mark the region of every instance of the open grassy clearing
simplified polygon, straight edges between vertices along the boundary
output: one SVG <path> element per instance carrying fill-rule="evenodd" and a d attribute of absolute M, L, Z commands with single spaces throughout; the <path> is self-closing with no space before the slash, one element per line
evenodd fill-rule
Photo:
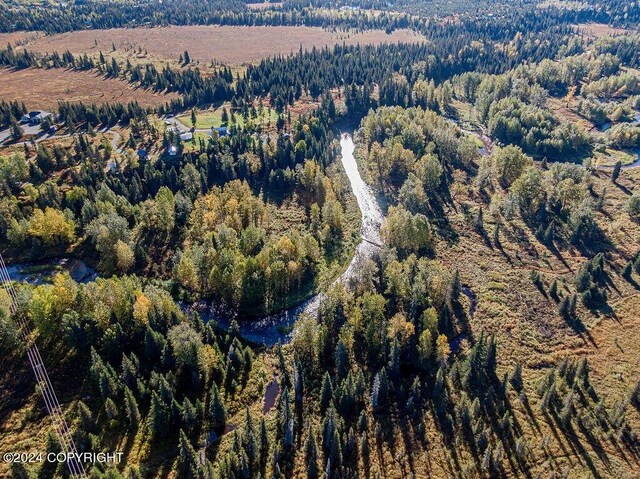
<path fill-rule="evenodd" d="M 605 166 L 606 167 L 613 167 L 617 161 L 620 161 L 623 166 L 628 165 L 636 161 L 638 157 L 638 151 L 628 150 L 626 151 L 607 148 L 603 152 L 594 152 L 594 157 L 595 165 L 599 167 Z"/>
<path fill-rule="evenodd" d="M 567 101 L 566 99 L 558 98 L 548 98 L 546 105 L 561 122 L 570 122 L 576 124 L 582 130 L 590 132 L 597 136 L 599 132 L 594 126 L 592 122 L 576 113 L 577 101 L 573 100 Z"/>
<path fill-rule="evenodd" d="M 173 26 L 160 28 L 149 28 L 97 30 L 87 30 L 49 36 L 41 36 L 28 44 L 26 48 L 38 52 L 62 52 L 68 50 L 75 54 L 81 53 L 96 54 L 100 51 L 109 52 L 115 44 L 116 50 L 131 47 L 131 55 L 137 55 L 137 46 L 152 55 L 175 61 L 187 49 L 192 60 L 208 63 L 212 60 L 230 64 L 256 61 L 264 58 L 280 54 L 285 55 L 302 48 L 307 49 L 342 43 L 351 44 L 378 44 L 386 42 L 421 42 L 425 39 L 411 30 L 397 30 L 388 35 L 383 30 L 371 30 L 360 33 L 333 32 L 317 27 L 283 27 L 205 26 Z"/>
<path fill-rule="evenodd" d="M 638 152 L 632 149 L 622 150 L 601 146 L 607 144 L 607 132 L 601 130 L 590 121 L 576 112 L 577 105 L 577 101 L 557 98 L 551 98 L 547 100 L 547 106 L 561 122 L 568 122 L 576 125 L 582 130 L 588 133 L 591 137 L 596 145 L 600 144 L 600 148 L 594 148 L 592 161 L 594 166 L 603 167 L 613 167 L 617 161 L 621 161 L 622 165 L 627 165 L 633 163 L 638 157 Z"/>
<path fill-rule="evenodd" d="M 16 45 L 20 45 L 31 40 L 35 40 L 37 38 L 41 35 L 39 32 L 30 32 L 18 31 L 20 32 L 4 33 L 0 33 L 0 44 L 4 48 L 8 44 Z"/>
<path fill-rule="evenodd" d="M 599 23 L 590 23 L 586 24 L 580 24 L 574 25 L 579 31 L 585 34 L 590 37 L 597 38 L 609 35 L 621 35 L 630 34 L 629 30 L 622 28 L 618 28 L 610 26 L 605 24 Z"/>
<path fill-rule="evenodd" d="M 230 118 L 231 113 L 231 104 L 225 104 L 217 107 L 212 110 L 197 111 L 196 125 L 194 126 L 198 129 L 208 129 L 214 127 L 218 127 L 222 126 L 222 116 L 225 107 Z M 261 116 L 259 110 L 256 118 L 249 117 L 249 121 L 252 121 L 256 126 L 260 125 L 264 126 L 275 123 L 279 115 L 274 110 L 265 106 Z M 187 126 L 192 126 L 191 113 L 186 113 L 176 118 Z M 245 126 L 245 121 L 243 115 L 235 111 L 235 121 L 238 126 Z M 228 125 L 232 124 L 229 118 Z"/>
<path fill-rule="evenodd" d="M 274 7 L 281 7 L 283 4 L 283 2 L 275 2 L 271 1 L 273 2 L 250 3 L 247 4 L 247 7 L 252 10 L 262 10 Z"/>
<path fill-rule="evenodd" d="M 0 91 L 0 99 L 8 101 L 13 100 L 24 101 L 30 109 L 36 109 L 55 110 L 59 101 L 81 101 L 88 104 L 99 103 L 117 102 L 126 104 L 131 101 L 137 101 L 142 107 L 152 107 L 161 105 L 177 97 L 173 94 L 163 95 L 140 89 L 136 89 L 123 81 L 112 79 L 107 79 L 90 72 L 71 71 L 62 69 L 30 69 L 15 71 L 0 68 L 0 83 L 3 87 Z"/>
<path fill-rule="evenodd" d="M 222 111 L 225 107 L 230 116 L 231 104 L 227 103 L 205 110 L 197 110 L 197 118 L 196 129 L 208 129 L 212 127 L 218 127 L 222 126 Z M 259 104 L 253 103 L 259 115 L 253 119 L 249 118 L 253 123 L 253 127 L 260 127 L 261 132 L 271 132 L 275 130 L 278 113 L 266 104 L 269 102 L 264 102 L 262 116 L 260 113 Z M 293 122 L 302 115 L 308 114 L 319 107 L 321 103 L 319 100 L 315 100 L 308 95 L 303 95 L 300 99 L 294 102 L 285 113 L 285 119 L 289 113 Z M 344 111 L 346 107 L 343 94 L 339 89 L 331 90 L 331 94 L 338 110 Z M 179 121 L 188 127 L 192 126 L 190 110 L 176 117 Z M 243 116 L 236 112 L 235 114 L 236 124 L 243 127 L 246 126 Z M 196 132 L 195 138 L 201 137 L 207 141 L 209 137 L 208 133 L 200 132 Z"/>
<path fill-rule="evenodd" d="M 522 223 L 515 221 L 510 225 L 503 224 L 501 232 L 501 249 L 484 242 L 469 223 L 469 216 L 465 211 L 474 211 L 479 205 L 476 200 L 462 193 L 457 199 L 465 208 L 451 218 L 459 237 L 450 244 L 442 240 L 436 252 L 450 268 L 460 268 L 463 284 L 468 284 L 479 298 L 475 318 L 478 330 L 474 330 L 476 334 L 483 329 L 498 334 L 502 345 L 500 359 L 507 364 L 519 358 L 528 357 L 529 367 L 543 366 L 548 359 L 554 362 L 569 350 L 598 346 L 587 337 L 573 333 L 557 314 L 557 304 L 550 298 L 545 296 L 534 286 L 530 277 L 532 270 L 542 274 L 547 289 L 555 277 L 562 284 L 571 282 L 579 267 L 589 257 L 577 249 L 554 253 L 538 241 L 533 233 Z M 640 173 L 636 168 L 622 173 L 617 185 L 611 184 L 609 172 L 599 172 L 593 176 L 594 190 L 599 192 L 606 187 L 607 191 L 604 211 L 596 217 L 599 226 L 615 247 L 612 252 L 611 264 L 620 270 L 637 250 L 640 243 L 640 225 L 625 212 L 626 203 L 631 193 L 638 188 Z M 630 283 L 616 276 L 610 294 L 610 303 L 616 303 L 630 296 L 639 296 L 640 292 Z M 594 325 L 604 321 L 612 321 L 616 316 L 594 315 L 582 307 L 580 313 L 585 324 Z M 493 232 L 493 223 L 488 215 L 485 230 Z"/>
<path fill-rule="evenodd" d="M 516 221 L 509 225 L 504 224 L 501 233 L 501 248 L 485 243 L 469 223 L 467 215 L 462 211 L 451 219 L 458 236 L 452 244 L 441 242 L 437 248 L 438 257 L 450 268 L 460 270 L 463 284 L 467 284 L 476 294 L 478 301 L 476 313 L 471 322 L 474 337 L 482 331 L 497 334 L 500 351 L 499 360 L 505 372 L 518 360 L 524 361 L 525 366 L 534 370 L 557 362 L 567 355 L 588 355 L 594 378 L 600 392 L 605 393 L 609 401 L 622 400 L 631 388 L 640 378 L 640 374 L 635 364 L 638 353 L 638 345 L 628 337 L 637 337 L 639 324 L 637 317 L 640 294 L 638 286 L 612 273 L 612 286 L 608 292 L 613 313 L 593 313 L 580 305 L 579 316 L 588 329 L 582 333 L 573 331 L 559 316 L 557 302 L 538 289 L 531 280 L 531 271 L 539 271 L 547 290 L 554 279 L 559 281 L 561 292 L 565 284 L 570 285 L 579 267 L 589 257 L 577 249 L 553 253 L 540 243 L 526 226 Z M 599 226 L 614 246 L 609 264 L 614 269 L 621 270 L 640 245 L 640 225 L 629 217 L 624 210 L 630 194 L 638 188 L 640 171 L 633 169 L 622 173 L 617 185 L 611 184 L 609 173 L 598 172 L 593 178 L 595 191 L 607 188 L 607 197 L 603 212 L 596 217 Z M 479 206 L 473 199 L 462 196 L 458 199 L 470 212 Z M 488 220 L 484 229 L 491 232 L 494 225 Z M 640 417 L 633 413 L 635 425 L 640 425 Z"/>

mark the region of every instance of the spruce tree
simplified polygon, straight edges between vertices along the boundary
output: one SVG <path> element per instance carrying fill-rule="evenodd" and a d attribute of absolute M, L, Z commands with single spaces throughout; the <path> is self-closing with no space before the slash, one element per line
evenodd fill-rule
<path fill-rule="evenodd" d="M 280 396 L 279 401 L 277 407 L 278 412 L 277 431 L 278 432 L 277 437 L 280 438 L 284 438 L 287 433 L 291 416 L 291 411 L 289 401 L 289 389 L 284 389 Z"/>
<path fill-rule="evenodd" d="M 258 444 L 256 438 L 256 432 L 253 424 L 253 420 L 249 409 L 247 406 L 245 414 L 245 425 L 243 435 L 243 448 L 249 460 L 248 466 L 252 473 L 255 471 L 258 464 L 259 454 Z"/>
<path fill-rule="evenodd" d="M 418 410 L 418 409 L 422 395 L 422 390 L 420 382 L 420 377 L 416 376 L 412 384 L 410 391 L 409 401 L 408 402 L 408 408 L 414 410 Z M 411 407 L 409 407 L 409 404 L 411 404 Z"/>
<path fill-rule="evenodd" d="M 333 389 L 330 378 L 328 373 L 324 374 L 320 395 L 320 409 L 323 414 L 326 411 L 330 404 L 333 397 Z"/>
<path fill-rule="evenodd" d="M 305 458 L 307 467 L 306 470 L 308 479 L 317 479 L 319 474 L 318 465 L 317 467 L 318 455 L 317 446 L 316 442 L 315 435 L 311 427 L 309 427 L 305 444 Z"/>
<path fill-rule="evenodd" d="M 517 440 L 516 444 L 516 448 L 515 448 L 518 459 L 522 462 L 526 461 L 527 455 L 527 450 L 526 445 L 523 438 L 521 437 Z"/>
<path fill-rule="evenodd" d="M 329 453 L 329 460 L 331 464 L 333 471 L 337 471 L 342 464 L 343 459 L 341 443 L 339 435 L 337 430 L 334 430 Z"/>
<path fill-rule="evenodd" d="M 366 433 L 368 429 L 368 423 L 367 414 L 365 410 L 363 410 L 360 415 L 358 421 L 358 428 L 359 432 L 364 433 Z"/>
<path fill-rule="evenodd" d="M 571 318 L 576 318 L 577 310 L 577 296 L 578 295 L 574 294 L 570 297 L 570 312 Z"/>
<path fill-rule="evenodd" d="M 192 126 L 195 130 L 196 127 L 197 121 L 197 116 L 195 108 L 191 110 L 191 120 Z"/>
<path fill-rule="evenodd" d="M 55 477 L 59 464 L 56 462 L 44 461 L 38 472 L 38 478 L 51 478 Z M 56 454 L 61 452 L 60 444 L 53 430 L 50 430 L 47 435 L 46 448 L 46 454 Z"/>
<path fill-rule="evenodd" d="M 288 371 L 287 367 L 287 363 L 284 356 L 281 343 L 278 341 L 277 348 L 277 353 L 279 369 L 280 377 L 280 385 L 283 390 L 291 386 L 291 382 Z"/>
<path fill-rule="evenodd" d="M 509 378 L 509 381 L 515 391 L 519 392 L 522 391 L 523 386 L 522 373 L 522 365 L 518 362 L 515 366 Z"/>
<path fill-rule="evenodd" d="M 177 475 L 179 478 L 190 479 L 197 477 L 197 455 L 187 436 L 181 428 L 179 435 L 179 447 L 178 458 Z"/>
<path fill-rule="evenodd" d="M 596 208 L 599 212 L 603 210 L 606 197 L 607 190 L 606 186 L 605 186 L 602 191 L 602 192 L 598 198 L 596 204 Z"/>
<path fill-rule="evenodd" d="M 445 366 L 441 365 L 438 370 L 434 384 L 432 392 L 432 399 L 437 413 L 440 417 L 444 413 L 446 406 L 447 400 L 445 379 L 445 375 L 444 370 Z"/>
<path fill-rule="evenodd" d="M 293 446 L 294 440 L 294 427 L 293 418 L 289 417 L 285 424 L 284 429 L 283 443 L 285 451 L 289 452 Z"/>
<path fill-rule="evenodd" d="M 357 463 L 358 457 L 358 439 L 356 435 L 353 427 L 350 427 L 347 436 L 346 441 L 343 448 L 343 460 L 347 463 L 354 464 L 352 463 Z"/>
<path fill-rule="evenodd" d="M 294 398 L 296 405 L 301 405 L 303 398 L 303 378 L 302 371 L 298 364 L 294 362 L 293 369 L 293 378 Z"/>
<path fill-rule="evenodd" d="M 132 392 L 129 387 L 125 386 L 125 406 L 126 412 L 130 427 L 136 431 L 140 423 L 141 417 L 138 406 L 137 402 Z"/>
<path fill-rule="evenodd" d="M 11 479 L 32 479 L 29 473 L 22 462 L 13 462 L 11 465 Z"/>
<path fill-rule="evenodd" d="M 630 398 L 630 402 L 636 409 L 640 410 L 640 379 L 636 384 L 631 394 Z"/>
<path fill-rule="evenodd" d="M 118 415 L 118 409 L 115 403 L 111 398 L 107 398 L 105 402 L 105 411 L 107 416 L 109 420 L 115 420 Z"/>
<path fill-rule="evenodd" d="M 492 335 L 489 339 L 486 350 L 485 354 L 484 369 L 487 375 L 491 376 L 495 374 L 497 363 L 497 342 L 496 337 Z"/>
<path fill-rule="evenodd" d="M 546 229 L 544 235 L 544 243 L 548 246 L 553 246 L 554 234 L 554 227 L 553 222 L 551 222 Z"/>
<path fill-rule="evenodd" d="M 162 437 L 167 432 L 168 420 L 168 415 L 167 406 L 158 394 L 154 391 L 152 394 L 149 418 L 150 416 L 150 424 L 152 436 L 154 438 Z"/>
<path fill-rule="evenodd" d="M 267 432 L 266 423 L 264 416 L 263 416 L 260 423 L 260 429 L 259 433 L 260 437 L 259 439 L 260 451 L 260 459 L 259 463 L 261 472 L 264 475 L 267 460 L 269 453 L 269 441 Z"/>
<path fill-rule="evenodd" d="M 554 279 L 550 287 L 549 292 L 550 296 L 555 300 L 557 301 L 559 299 L 558 290 L 558 283 L 557 279 Z"/>
<path fill-rule="evenodd" d="M 374 412 L 380 412 L 384 409 L 388 402 L 389 388 L 387 373 L 385 368 L 381 368 L 383 369 L 377 373 L 374 379 L 371 396 L 371 402 Z"/>
<path fill-rule="evenodd" d="M 448 300 L 450 304 L 454 304 L 459 301 L 459 299 L 461 292 L 461 283 L 460 274 L 458 269 L 456 269 L 449 288 Z"/>
<path fill-rule="evenodd" d="M 213 382 L 211 389 L 210 396 L 209 417 L 211 421 L 212 429 L 217 432 L 221 432 L 225 426 L 227 417 L 226 409 L 215 382 Z"/>
<path fill-rule="evenodd" d="M 15 119 L 13 119 L 10 124 L 11 136 L 14 141 L 16 141 L 20 139 L 24 135 L 24 131 Z"/>
<path fill-rule="evenodd" d="M 192 431 L 195 426 L 197 418 L 197 412 L 196 408 L 187 397 L 185 397 L 182 404 L 181 409 L 181 417 L 182 423 L 188 432 Z"/>
<path fill-rule="evenodd" d="M 632 262 L 628 262 L 623 269 L 621 275 L 623 278 L 628 279 L 631 277 L 632 273 Z"/>
<path fill-rule="evenodd" d="M 560 303 L 559 308 L 559 312 L 562 318 L 566 321 L 572 319 L 571 312 L 571 301 L 570 297 L 566 296 L 567 297 L 564 297 Z"/>
<path fill-rule="evenodd" d="M 474 222 L 475 229 L 480 233 L 484 233 L 484 226 L 483 209 L 484 208 L 480 207 L 476 215 Z"/>
<path fill-rule="evenodd" d="M 501 247 L 500 236 L 501 221 L 500 223 L 499 221 L 495 223 L 495 226 L 493 232 L 493 241 L 495 246 L 499 248 Z"/>
<path fill-rule="evenodd" d="M 613 183 L 614 183 L 618 180 L 620 173 L 622 164 L 620 160 L 618 160 L 615 164 L 612 173 L 611 178 Z"/>
<path fill-rule="evenodd" d="M 400 371 L 400 351 L 398 339 L 399 338 L 395 337 L 391 347 L 390 356 L 388 364 L 389 372 L 392 378 L 393 379 L 398 378 Z"/>
<path fill-rule="evenodd" d="M 343 341 L 339 339 L 335 354 L 336 374 L 338 378 L 342 379 L 346 377 L 350 367 L 349 360 L 349 356 L 348 351 Z"/>
<path fill-rule="evenodd" d="M 93 432 L 95 426 L 95 422 L 91 411 L 88 407 L 83 401 L 79 401 L 78 406 L 78 415 L 79 413 L 82 428 L 87 432 Z"/>
<path fill-rule="evenodd" d="M 360 453 L 366 470 L 368 470 L 370 462 L 370 454 L 369 443 L 368 438 L 366 432 L 361 434 L 360 443 Z"/>
<path fill-rule="evenodd" d="M 590 386 L 589 372 L 590 370 L 588 361 L 586 357 L 582 357 L 578 363 L 575 376 L 576 381 L 581 388 L 586 391 Z"/>

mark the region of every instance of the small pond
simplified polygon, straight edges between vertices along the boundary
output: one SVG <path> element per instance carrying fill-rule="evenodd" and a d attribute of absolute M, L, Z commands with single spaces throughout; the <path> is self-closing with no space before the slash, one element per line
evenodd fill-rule
<path fill-rule="evenodd" d="M 267 386 L 265 392 L 262 405 L 263 407 L 263 414 L 267 414 L 275 405 L 280 390 L 277 375 Z"/>

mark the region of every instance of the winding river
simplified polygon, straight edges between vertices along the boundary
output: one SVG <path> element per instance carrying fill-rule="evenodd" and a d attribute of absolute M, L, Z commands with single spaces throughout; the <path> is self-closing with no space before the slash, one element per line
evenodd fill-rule
<path fill-rule="evenodd" d="M 361 177 L 354 155 L 354 143 L 351 135 L 345 133 L 340 136 L 341 161 L 362 215 L 361 240 L 347 268 L 335 281 L 345 283 L 355 276 L 362 259 L 372 257 L 378 249 L 381 241 L 380 232 L 384 217 L 380 207 L 372 191 Z M 285 311 L 253 320 L 238 321 L 241 336 L 254 343 L 272 346 L 279 341 L 286 342 L 290 340 L 295 322 L 303 315 L 315 315 L 322 297 L 321 293 Z M 68 271 L 74 280 L 85 283 L 96 279 L 97 273 L 78 259 L 57 259 L 48 263 L 16 264 L 7 266 L 13 280 L 39 285 L 46 282 L 57 272 L 64 270 Z M 186 312 L 198 311 L 203 321 L 215 321 L 223 330 L 230 326 L 232 315 L 219 304 L 211 301 L 202 301 L 192 305 L 180 304 Z M 483 154 L 488 154 L 491 146 L 489 139 L 473 132 L 466 132 L 478 136 L 485 146 L 479 150 Z M 624 169 L 640 167 L 640 153 L 637 160 L 630 164 L 621 167 Z"/>
<path fill-rule="evenodd" d="M 354 144 L 351 134 L 342 134 L 340 139 L 341 153 L 341 162 L 348 178 L 362 215 L 361 240 L 347 268 L 334 282 L 345 282 L 354 277 L 362 259 L 371 257 L 377 250 L 381 241 L 380 232 L 384 217 L 373 192 L 361 177 L 354 155 Z M 291 339 L 294 323 L 303 314 L 312 315 L 316 313 L 322 297 L 321 292 L 300 304 L 282 312 L 249 321 L 238 321 L 241 335 L 246 339 L 255 343 L 273 347 L 278 341 L 286 342 Z M 66 269 L 74 280 L 85 283 L 96 279 L 97 275 L 96 271 L 85 265 L 81 260 L 64 258 L 51 261 L 47 263 L 15 264 L 7 266 L 12 280 L 38 285 L 46 282 L 56 273 Z M 217 303 L 209 301 L 202 301 L 193 305 L 180 304 L 186 312 L 198 311 L 203 321 L 214 321 L 222 328 L 229 328 L 231 321 L 229 313 Z"/>
<path fill-rule="evenodd" d="M 381 241 L 380 232 L 384 217 L 380 207 L 372 191 L 361 177 L 354 155 L 354 144 L 351 134 L 342 134 L 340 139 L 341 153 L 341 162 L 351 185 L 353 192 L 362 215 L 361 240 L 346 270 L 336 279 L 334 283 L 346 283 L 355 276 L 357 270 L 363 258 L 369 258 L 375 254 Z M 301 315 L 315 315 L 322 298 L 321 292 L 300 304 L 287 310 L 252 321 L 239 321 L 240 334 L 246 339 L 255 343 L 273 346 L 279 341 L 286 342 L 291 339 L 294 324 Z M 230 323 L 228 316 L 219 312 L 216 305 L 203 302 L 194 306 L 205 321 L 214 320 L 223 328 L 228 328 Z"/>

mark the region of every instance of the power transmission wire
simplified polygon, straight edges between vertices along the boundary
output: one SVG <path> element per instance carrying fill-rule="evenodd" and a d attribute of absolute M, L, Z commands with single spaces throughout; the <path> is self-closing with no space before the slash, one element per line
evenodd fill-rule
<path fill-rule="evenodd" d="M 86 473 L 83 465 L 80 461 L 74 441 L 45 366 L 36 344 L 31 338 L 31 331 L 28 321 L 22 315 L 18 314 L 19 306 L 18 298 L 4 261 L 0 254 L 0 282 L 11 299 L 10 312 L 15 317 L 20 328 L 22 338 L 26 346 L 27 356 L 33 372 L 36 378 L 37 385 L 45 404 L 48 414 L 52 420 L 53 426 L 62 450 L 68 458 L 66 462 L 72 477 L 86 479 Z"/>

